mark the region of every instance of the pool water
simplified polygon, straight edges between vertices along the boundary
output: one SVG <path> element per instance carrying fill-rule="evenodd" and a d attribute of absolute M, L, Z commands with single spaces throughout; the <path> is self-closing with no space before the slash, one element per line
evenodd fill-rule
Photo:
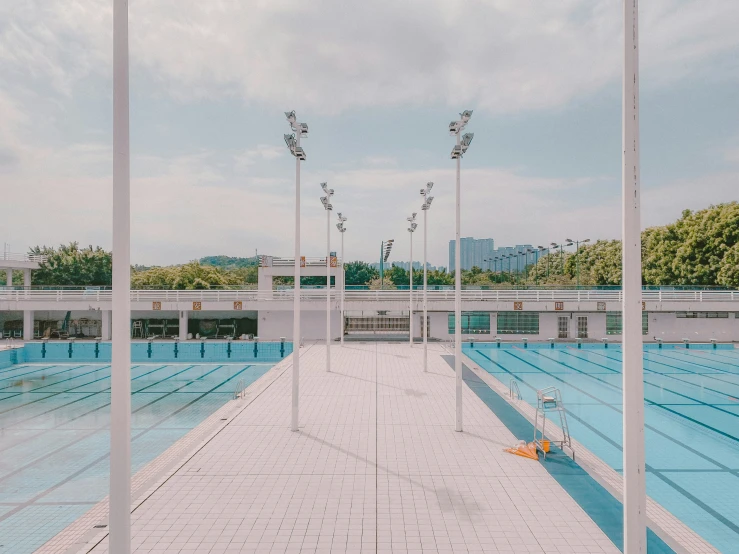
<path fill-rule="evenodd" d="M 645 432 L 646 449 L 647 493 L 722 552 L 739 552 L 739 352 L 729 345 L 677 347 L 668 344 L 660 349 L 649 345 L 644 351 Z M 536 390 L 555 385 L 561 389 L 572 437 L 618 471 L 622 471 L 622 401 L 621 348 L 617 345 L 554 346 L 546 345 L 503 345 L 474 343 L 465 345 L 465 354 L 507 386 L 515 378 L 524 400 L 536 406 Z"/>
<path fill-rule="evenodd" d="M 10 363 L 25 358 L 36 359 L 37 351 L 23 353 L 15 352 L 12 361 L 9 352 L 3 352 L 0 374 L 0 553 L 30 554 L 107 495 L 109 471 L 110 362 L 91 363 L 85 362 Z M 237 381 L 243 380 L 246 387 L 274 365 L 278 358 L 271 361 L 232 362 L 145 363 L 133 364 L 131 369 L 132 403 L 132 471 L 138 471 L 232 398 Z"/>

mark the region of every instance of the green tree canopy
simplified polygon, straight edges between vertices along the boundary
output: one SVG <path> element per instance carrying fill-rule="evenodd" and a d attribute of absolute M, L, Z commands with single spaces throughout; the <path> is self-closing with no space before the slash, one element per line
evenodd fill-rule
<path fill-rule="evenodd" d="M 99 286 L 112 285 L 112 254 L 99 247 L 80 248 L 78 242 L 73 242 L 67 245 L 61 245 L 57 248 L 44 246 L 36 246 L 30 249 L 29 254 L 46 256 L 47 259 L 38 270 L 34 270 L 32 274 L 33 285 L 60 286 Z"/>

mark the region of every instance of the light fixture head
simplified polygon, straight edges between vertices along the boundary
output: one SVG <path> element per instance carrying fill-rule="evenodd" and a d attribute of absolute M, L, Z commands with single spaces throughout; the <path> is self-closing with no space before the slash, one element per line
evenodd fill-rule
<path fill-rule="evenodd" d="M 347 221 L 347 218 L 343 216 L 343 215 L 340 211 L 337 215 L 339 220 L 342 224 Z"/>
<path fill-rule="evenodd" d="M 293 110 L 289 112 L 284 112 L 288 122 L 292 125 L 296 122 L 296 114 L 294 110 Z"/>
<path fill-rule="evenodd" d="M 464 111 L 460 113 L 460 115 L 462 122 L 467 123 L 470 119 L 473 113 L 473 110 L 464 110 Z"/>
<path fill-rule="evenodd" d="M 462 138 L 461 140 L 461 144 L 463 153 L 467 150 L 471 143 L 474 137 L 474 133 L 465 133 Z"/>
<path fill-rule="evenodd" d="M 324 192 L 327 196 L 329 198 L 334 195 L 334 191 L 333 189 L 329 189 L 326 182 L 320 184 L 321 187 Z"/>
<path fill-rule="evenodd" d="M 539 248 L 537 249 L 544 250 L 545 248 L 545 247 L 540 245 L 536 247 Z"/>
<path fill-rule="evenodd" d="M 580 242 L 582 243 L 586 243 L 590 242 L 590 241 L 589 237 L 588 239 L 585 239 Z"/>
<path fill-rule="evenodd" d="M 553 242 L 551 243 L 550 244 L 551 247 L 555 247 L 555 248 L 559 246 L 559 245 Z"/>
<path fill-rule="evenodd" d="M 320 199 L 322 204 L 326 210 L 332 210 L 332 205 L 329 201 L 329 198 L 327 197 L 321 197 Z"/>
<path fill-rule="evenodd" d="M 565 242 L 573 243 L 574 241 L 571 239 L 567 238 L 566 237 Z"/>
<path fill-rule="evenodd" d="M 295 135 L 293 134 L 285 134 L 284 137 L 285 142 L 289 149 L 294 150 L 295 146 L 296 146 Z"/>

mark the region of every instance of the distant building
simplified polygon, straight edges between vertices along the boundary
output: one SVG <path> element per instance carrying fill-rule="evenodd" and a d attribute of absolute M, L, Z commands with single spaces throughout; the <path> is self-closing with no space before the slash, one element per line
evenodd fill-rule
<path fill-rule="evenodd" d="M 399 261 L 389 261 L 384 265 L 385 269 L 389 270 L 391 266 L 395 265 L 407 271 L 408 271 L 409 267 L 409 262 Z M 422 262 L 418 261 L 414 261 L 413 264 L 414 271 L 421 271 L 423 267 Z M 436 271 L 438 267 L 430 265 L 427 261 L 427 271 Z M 374 263 L 368 264 L 379 271 L 380 265 L 377 261 Z"/>
<path fill-rule="evenodd" d="M 460 239 L 461 246 L 460 257 L 461 266 L 463 270 L 469 270 L 473 267 L 478 267 L 483 270 L 506 271 L 523 271 L 527 265 L 533 265 L 536 259 L 533 246 L 527 244 L 508 247 L 495 248 L 493 239 L 475 239 L 471 237 L 465 237 Z M 456 241 L 452 240 L 449 244 L 449 272 L 453 272 L 455 267 L 455 261 Z"/>
<path fill-rule="evenodd" d="M 465 237 L 460 239 L 461 246 L 460 253 L 460 262 L 463 270 L 468 270 L 475 266 L 479 267 L 482 269 L 486 268 L 486 262 L 483 261 L 490 257 L 495 250 L 494 243 L 494 239 L 475 239 L 472 237 Z M 455 260 L 456 242 L 453 240 L 449 242 L 449 273 L 455 270 Z"/>

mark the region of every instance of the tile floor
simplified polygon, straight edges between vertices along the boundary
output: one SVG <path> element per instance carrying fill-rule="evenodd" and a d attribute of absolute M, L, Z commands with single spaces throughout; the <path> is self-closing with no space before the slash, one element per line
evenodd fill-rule
<path fill-rule="evenodd" d="M 469 388 L 464 391 L 465 433 L 454 432 L 454 377 L 437 344 L 430 348 L 428 373 L 422 372 L 422 346 L 347 343 L 346 347 L 332 347 L 332 373 L 325 373 L 325 349 L 316 346 L 302 350 L 300 432 L 290 432 L 290 370 L 285 372 L 132 513 L 133 550 L 139 554 L 188 553 L 276 553 L 365 552 L 424 553 L 505 552 L 618 553 L 617 548 L 539 463 L 502 452 L 514 442 L 513 436 Z M 98 554 L 108 552 L 107 537 L 91 551 Z"/>

